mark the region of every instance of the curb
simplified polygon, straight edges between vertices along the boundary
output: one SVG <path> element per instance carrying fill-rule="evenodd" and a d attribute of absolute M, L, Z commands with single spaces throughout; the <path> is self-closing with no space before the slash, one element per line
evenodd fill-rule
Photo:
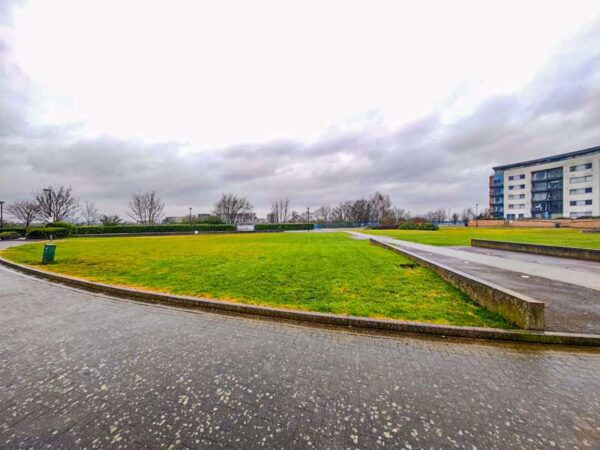
<path fill-rule="evenodd" d="M 27 266 L 12 262 L 0 257 L 0 264 L 37 277 L 87 290 L 140 301 L 192 308 L 214 312 L 218 311 L 239 314 L 334 326 L 342 328 L 351 328 L 355 331 L 376 331 L 394 334 L 418 334 L 442 337 L 452 337 L 530 343 L 600 347 L 600 335 L 551 332 L 540 332 L 521 330 L 508 330 L 488 328 L 450 326 L 399 321 L 390 319 L 379 319 L 282 309 L 237 303 L 205 298 L 165 294 L 151 291 L 140 290 L 93 282 L 40 270 Z"/>
<path fill-rule="evenodd" d="M 589 261 L 600 262 L 600 249 L 568 247 L 541 244 L 521 243 L 509 241 L 501 241 L 478 239 L 471 239 L 471 246 L 480 248 L 493 249 L 540 255 Z"/>

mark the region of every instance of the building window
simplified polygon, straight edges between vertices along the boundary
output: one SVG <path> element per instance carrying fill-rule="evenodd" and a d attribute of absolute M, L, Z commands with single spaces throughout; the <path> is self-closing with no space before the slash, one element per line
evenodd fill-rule
<path fill-rule="evenodd" d="M 520 180 L 525 179 L 525 175 L 523 174 L 519 174 L 521 175 L 517 175 L 509 176 L 509 181 Z"/>
<path fill-rule="evenodd" d="M 585 170 L 593 168 L 592 167 L 592 163 L 585 163 L 587 164 L 582 164 L 570 167 L 570 171 L 573 172 Z"/>
<path fill-rule="evenodd" d="M 523 209 L 527 206 L 524 204 L 509 204 L 509 209 Z"/>
<path fill-rule="evenodd" d="M 589 216 L 592 216 L 592 211 L 586 211 L 582 212 L 571 212 L 570 214 L 570 218 L 591 217 Z"/>
<path fill-rule="evenodd" d="M 587 182 L 592 181 L 592 175 L 587 175 L 589 176 L 574 177 L 570 178 L 570 182 L 571 184 L 575 184 Z"/>
<path fill-rule="evenodd" d="M 525 199 L 525 194 L 516 194 L 514 195 L 509 195 L 509 200 Z"/>
<path fill-rule="evenodd" d="M 592 193 L 592 187 L 586 187 L 588 188 L 584 188 L 572 189 L 570 191 L 570 195 L 577 195 L 589 193 Z"/>
<path fill-rule="evenodd" d="M 523 184 L 521 185 L 513 185 L 509 186 L 509 190 L 524 189 L 525 187 L 525 185 Z"/>
<path fill-rule="evenodd" d="M 576 200 L 570 201 L 570 205 L 573 206 L 579 206 L 592 205 L 592 200 L 590 199 L 588 200 Z"/>

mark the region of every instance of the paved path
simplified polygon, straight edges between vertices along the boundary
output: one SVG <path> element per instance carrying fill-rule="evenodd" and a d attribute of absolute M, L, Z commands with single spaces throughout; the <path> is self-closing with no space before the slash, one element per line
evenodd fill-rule
<path fill-rule="evenodd" d="M 527 255 L 520 252 L 516 258 L 513 252 L 504 252 L 503 256 L 499 256 L 499 251 L 479 252 L 465 251 L 465 248 L 434 246 L 400 240 L 384 236 L 367 234 L 358 232 L 349 232 L 355 236 L 362 239 L 375 238 L 396 245 L 437 255 L 455 258 L 470 262 L 482 264 L 500 269 L 513 271 L 532 276 L 544 278 L 600 291 L 600 264 L 564 258 L 560 259 L 538 255 Z M 510 257 L 505 256 L 512 253 Z"/>
<path fill-rule="evenodd" d="M 289 325 L 275 322 L 192 312 L 113 299 L 39 281 L 0 268 L 0 448 L 219 448 L 463 448 L 467 449 L 548 448 L 580 449 L 600 447 L 600 352 L 535 346 L 454 342 L 411 338 L 394 339 Z"/>
<path fill-rule="evenodd" d="M 528 265 L 538 265 L 541 269 L 550 267 L 553 273 L 561 270 L 564 274 L 563 279 L 576 272 L 600 280 L 600 264 L 598 263 L 504 251 L 465 247 L 453 247 L 443 248 L 413 243 L 381 236 L 373 236 L 362 233 L 351 233 L 361 239 L 373 237 L 401 248 L 405 248 L 419 255 L 460 270 L 469 274 L 529 296 L 545 303 L 546 330 L 577 333 L 600 334 L 600 292 L 590 288 L 557 280 L 550 277 L 535 276 L 526 271 L 521 271 L 520 263 L 524 262 Z M 512 270 L 497 267 L 496 260 L 503 260 Z M 474 262 L 473 255 L 483 258 Z M 536 273 L 543 272 L 538 269 Z"/>

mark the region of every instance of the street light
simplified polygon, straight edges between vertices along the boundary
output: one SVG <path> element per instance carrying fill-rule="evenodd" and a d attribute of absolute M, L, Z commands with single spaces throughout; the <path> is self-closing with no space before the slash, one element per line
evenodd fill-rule
<path fill-rule="evenodd" d="M 48 222 L 50 223 L 52 220 L 52 189 L 50 188 L 46 188 L 48 189 L 43 189 L 43 193 L 44 192 L 48 194 Z"/>
<path fill-rule="evenodd" d="M 475 219 L 476 227 L 478 227 L 478 203 L 476 203 L 476 212 Z"/>
<path fill-rule="evenodd" d="M 307 223 L 310 224 L 310 207 L 307 207 Z M 309 226 L 308 231 L 310 231 L 310 227 Z"/>
<path fill-rule="evenodd" d="M 5 202 L 6 201 L 0 201 L 0 231 L 4 230 L 3 229 L 3 206 Z"/>
<path fill-rule="evenodd" d="M 192 207 L 189 207 L 189 222 L 191 226 L 192 223 Z"/>

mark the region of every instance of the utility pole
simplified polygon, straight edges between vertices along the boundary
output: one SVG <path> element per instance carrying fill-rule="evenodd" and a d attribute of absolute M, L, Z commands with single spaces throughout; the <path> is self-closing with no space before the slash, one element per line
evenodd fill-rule
<path fill-rule="evenodd" d="M 4 230 L 3 229 L 3 206 L 5 202 L 6 201 L 0 201 L 0 231 Z"/>
<path fill-rule="evenodd" d="M 476 227 L 478 227 L 478 203 L 476 203 L 476 213 L 475 217 Z"/>
<path fill-rule="evenodd" d="M 307 221 L 310 225 L 310 207 L 307 207 Z M 307 230 L 310 231 L 310 228 Z"/>
<path fill-rule="evenodd" d="M 191 226 L 192 223 L 192 207 L 189 207 L 189 222 Z"/>

